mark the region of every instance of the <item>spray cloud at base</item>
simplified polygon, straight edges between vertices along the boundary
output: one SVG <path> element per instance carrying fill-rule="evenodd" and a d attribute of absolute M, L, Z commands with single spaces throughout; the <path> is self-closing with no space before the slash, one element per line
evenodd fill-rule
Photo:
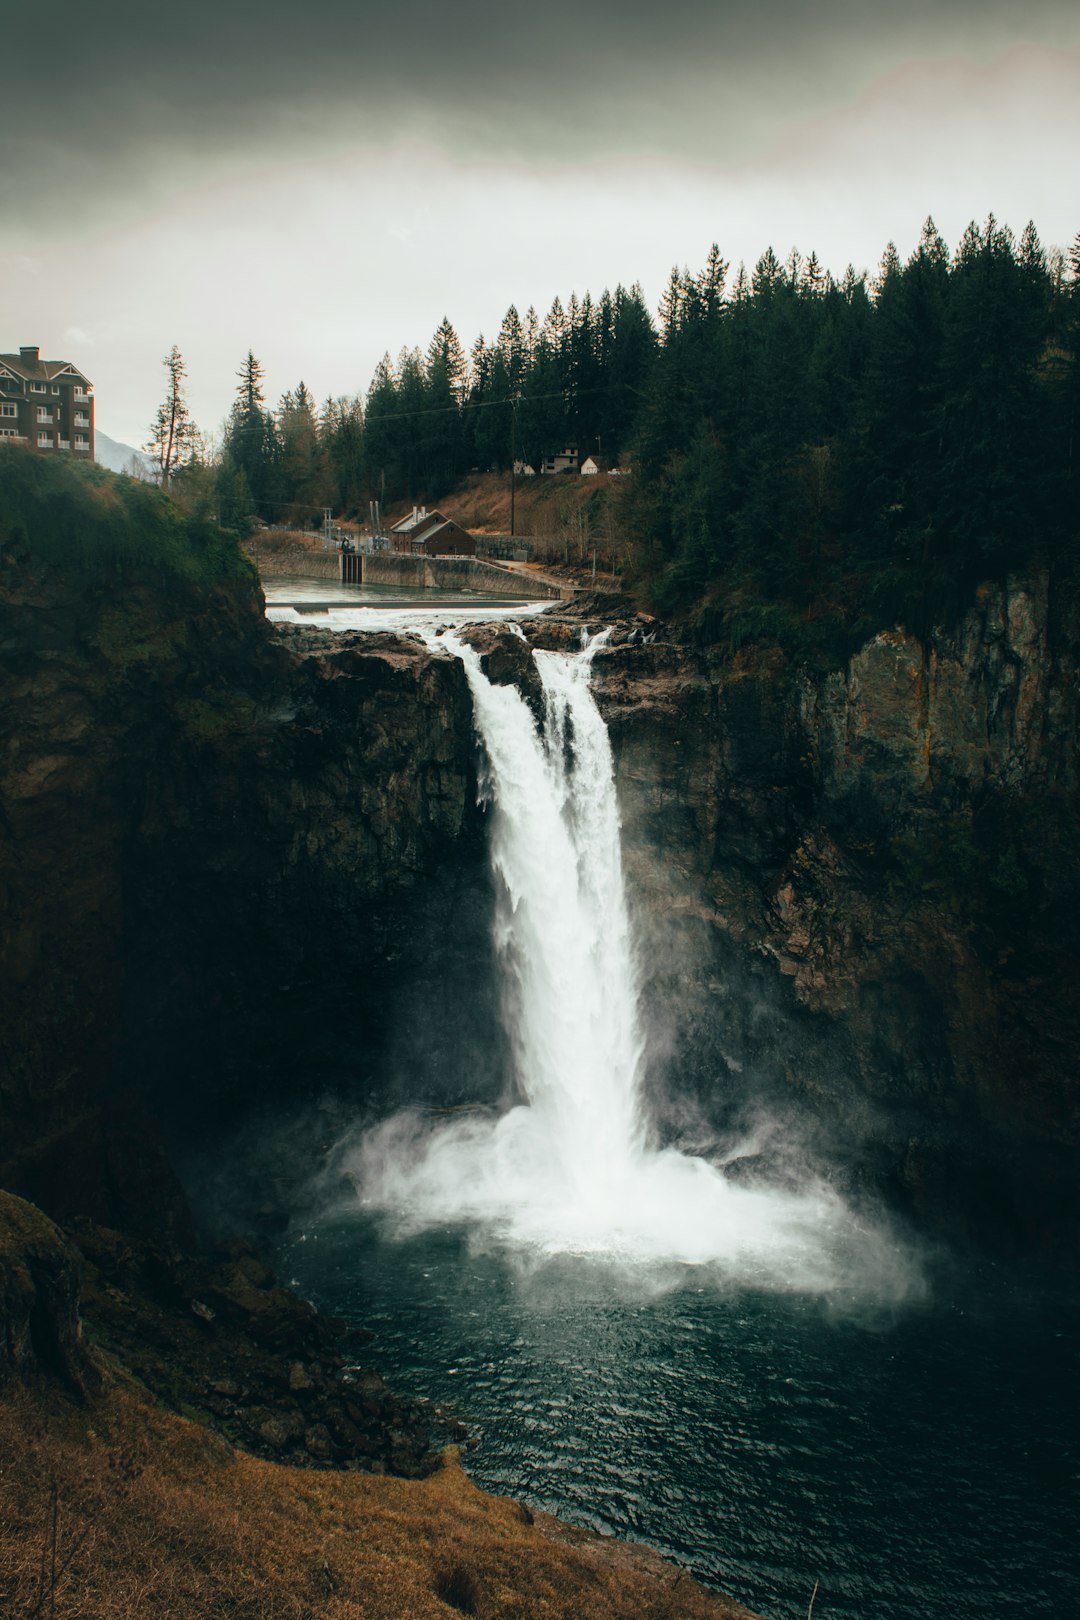
<path fill-rule="evenodd" d="M 589 1257 L 626 1268 L 704 1268 L 718 1284 L 898 1299 L 921 1290 L 919 1270 L 884 1228 L 857 1217 L 834 1190 L 817 1180 L 796 1188 L 738 1184 L 707 1159 L 652 1144 L 643 1098 L 645 1043 L 640 1016 L 641 963 L 632 936 L 622 871 L 619 818 L 609 738 L 589 687 L 592 658 L 605 638 L 597 636 L 578 656 L 536 651 L 544 698 L 542 726 L 517 688 L 489 683 L 474 648 L 449 632 L 439 639 L 464 663 L 486 760 L 484 790 L 492 806 L 492 857 L 498 892 L 495 929 L 504 982 L 504 1009 L 522 1101 L 497 1118 L 470 1115 L 434 1124 L 411 1112 L 389 1119 L 342 1149 L 339 1166 L 355 1184 L 360 1202 L 402 1233 L 461 1223 L 530 1264 L 558 1255 Z"/>

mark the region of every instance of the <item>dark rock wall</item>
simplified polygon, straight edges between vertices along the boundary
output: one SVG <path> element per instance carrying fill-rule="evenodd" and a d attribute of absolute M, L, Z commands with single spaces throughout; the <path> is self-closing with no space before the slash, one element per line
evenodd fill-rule
<path fill-rule="evenodd" d="M 0 1182 L 64 1218 L 80 1213 L 132 1229 L 186 1234 L 186 1207 L 158 1141 L 157 1124 L 199 1117 L 209 1131 L 233 1102 L 292 1080 L 286 1054 L 304 1037 L 349 1017 L 354 1037 L 340 1062 L 356 1068 L 365 1043 L 385 1043 L 409 995 L 431 1024 L 472 1039 L 478 1065 L 499 1060 L 476 1032 L 485 1027 L 482 989 L 445 1007 L 464 970 L 451 965 L 490 950 L 483 894 L 486 878 L 470 702 L 459 664 L 394 638 L 284 637 L 264 623 L 260 593 L 243 584 L 208 594 L 151 578 L 98 589 L 8 560 L 0 565 L 0 881 Z M 398 1067 L 407 1070 L 416 1054 L 404 1040 Z"/>
<path fill-rule="evenodd" d="M 205 593 L 149 579 L 98 591 L 8 563 L 0 567 L 0 902 L 0 1183 L 50 1210 L 183 1239 L 189 1219 L 158 1134 L 219 1133 L 266 1098 L 379 1085 L 392 1102 L 495 1097 L 507 1077 L 489 929 L 491 899 L 469 693 L 460 664 L 409 639 L 271 630 L 250 586 Z M 615 742 L 629 880 L 642 935 L 658 1128 L 691 1136 L 742 1128 L 781 1170 L 785 1152 L 810 1153 L 853 1185 L 891 1192 L 923 1220 L 1008 1245 L 1058 1250 L 1076 1235 L 1079 852 L 1075 611 L 1030 579 L 986 589 L 959 628 L 923 644 L 898 630 L 880 634 L 841 671 L 806 674 L 761 648 L 730 660 L 636 635 L 597 655 L 594 681 Z M 521 640 L 489 635 L 482 649 L 496 675 L 534 685 Z M 577 640 L 569 620 L 542 633 Z"/>
<path fill-rule="evenodd" d="M 923 644 L 900 630 L 879 634 L 841 671 L 814 676 L 789 669 L 779 655 L 760 652 L 723 663 L 669 646 L 618 648 L 597 657 L 595 682 L 615 740 L 632 886 L 651 939 L 646 958 L 655 1056 L 698 1094 L 711 1121 L 745 1124 L 763 1110 L 797 1120 L 800 1139 L 851 1178 L 889 1189 L 924 1219 L 991 1241 L 1058 1252 L 1076 1242 L 1077 1204 L 1080 866 L 1075 628 L 1041 579 L 985 588 L 958 630 Z"/>

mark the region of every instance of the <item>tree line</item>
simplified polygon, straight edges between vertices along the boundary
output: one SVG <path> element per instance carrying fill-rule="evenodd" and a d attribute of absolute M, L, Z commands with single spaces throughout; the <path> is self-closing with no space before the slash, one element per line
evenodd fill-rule
<path fill-rule="evenodd" d="M 1080 344 L 1080 235 L 1067 253 L 1046 253 L 1030 223 L 1019 239 L 994 218 L 969 226 L 952 253 L 930 219 L 906 262 L 890 243 L 873 280 L 850 269 L 839 279 L 796 250 L 783 262 L 768 248 L 751 270 L 732 268 L 715 245 L 701 271 L 673 270 L 655 322 L 639 286 L 554 302 L 545 317 L 509 308 L 493 343 L 479 337 L 467 358 L 451 322 L 443 320 L 428 345 L 381 360 L 365 396 L 315 402 L 302 381 L 270 409 L 258 360 L 246 356 L 220 452 L 210 467 L 183 418 L 181 358 L 168 357 L 170 388 L 152 434 L 165 482 L 187 483 L 217 502 L 224 521 L 297 519 L 322 507 L 365 512 L 368 500 L 436 500 L 470 470 L 507 470 L 514 460 L 533 465 L 569 445 L 632 471 L 619 482 L 618 519 L 629 539 L 638 590 L 659 610 L 689 616 L 705 636 L 738 640 L 795 617 L 859 626 L 861 616 L 938 614 L 963 595 L 975 575 L 1020 564 L 1037 548 L 1063 562 L 1076 535 Z"/>
<path fill-rule="evenodd" d="M 884 617 L 913 623 L 951 615 L 967 598 L 974 580 L 1033 560 L 1069 565 L 1077 537 L 1078 419 L 1080 415 L 1080 235 L 1068 254 L 1046 254 L 1031 223 L 1019 239 L 994 219 L 969 226 L 952 254 L 930 219 L 906 263 L 890 243 L 873 283 L 849 270 L 840 282 L 795 251 L 783 265 L 770 250 L 733 280 L 716 249 L 701 274 L 673 273 L 662 308 L 659 358 L 634 439 L 634 477 L 625 495 L 623 517 L 635 537 L 638 580 L 657 608 L 689 614 L 706 638 L 736 642 L 801 622 L 857 636 Z"/>
<path fill-rule="evenodd" d="M 532 465 L 572 444 L 616 460 L 626 452 L 657 352 L 658 334 L 640 288 L 619 288 L 596 301 L 571 295 L 566 308 L 557 297 L 542 322 L 533 308 L 522 319 L 514 306 L 508 310 L 494 343 L 478 338 L 467 361 L 459 337 L 447 318 L 441 322 L 425 351 L 406 348 L 393 363 L 387 353 L 379 363 L 365 397 L 327 399 L 320 408 L 302 381 L 271 409 L 266 402 L 262 365 L 250 351 L 243 362 L 220 453 L 211 459 L 184 401 L 185 362 L 176 348 L 166 358 L 167 388 L 145 448 L 153 454 L 162 480 L 178 493 L 196 487 L 208 491 L 207 466 L 214 461 L 213 493 L 232 522 L 254 514 L 267 520 L 300 515 L 328 505 L 340 512 L 365 509 L 367 501 L 436 500 L 471 469 L 506 471 L 514 460 Z"/>

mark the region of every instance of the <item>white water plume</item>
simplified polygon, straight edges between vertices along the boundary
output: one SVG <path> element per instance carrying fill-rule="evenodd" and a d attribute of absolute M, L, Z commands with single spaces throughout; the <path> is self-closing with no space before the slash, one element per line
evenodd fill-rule
<path fill-rule="evenodd" d="M 529 1260 L 559 1254 L 594 1256 L 620 1265 L 708 1266 L 718 1281 L 829 1294 L 846 1291 L 896 1297 L 918 1283 L 914 1270 L 881 1229 L 861 1225 L 834 1192 L 819 1183 L 798 1191 L 736 1185 L 704 1158 L 650 1146 L 642 1099 L 643 1034 L 639 1015 L 639 976 L 624 889 L 613 763 L 607 731 L 589 688 L 592 659 L 602 636 L 577 656 L 535 651 L 544 693 L 543 726 L 515 687 L 490 684 L 475 651 L 449 632 L 438 639 L 464 662 L 486 760 L 484 790 L 493 807 L 492 857 L 499 888 L 496 935 L 505 981 L 505 1009 L 522 1103 L 496 1119 L 472 1116 L 434 1124 L 407 1112 L 368 1132 L 343 1160 L 365 1206 L 388 1214 L 402 1233 L 463 1222 Z"/>

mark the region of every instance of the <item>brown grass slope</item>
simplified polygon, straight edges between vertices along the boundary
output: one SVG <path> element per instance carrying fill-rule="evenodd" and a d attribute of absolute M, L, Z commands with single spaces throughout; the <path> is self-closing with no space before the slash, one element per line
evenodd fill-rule
<path fill-rule="evenodd" d="M 192 1422 L 147 1405 L 143 1394 L 115 1366 L 106 1369 L 106 1390 L 92 1406 L 81 1406 L 50 1387 L 9 1386 L 0 1404 L 0 1614 L 8 1620 L 124 1620 L 158 1615 L 173 1620 L 309 1620 L 443 1620 L 457 1613 L 506 1620 L 750 1620 L 745 1609 L 702 1588 L 649 1550 L 591 1536 L 475 1487 L 449 1452 L 438 1471 L 423 1481 L 294 1469 L 246 1455 Z"/>

